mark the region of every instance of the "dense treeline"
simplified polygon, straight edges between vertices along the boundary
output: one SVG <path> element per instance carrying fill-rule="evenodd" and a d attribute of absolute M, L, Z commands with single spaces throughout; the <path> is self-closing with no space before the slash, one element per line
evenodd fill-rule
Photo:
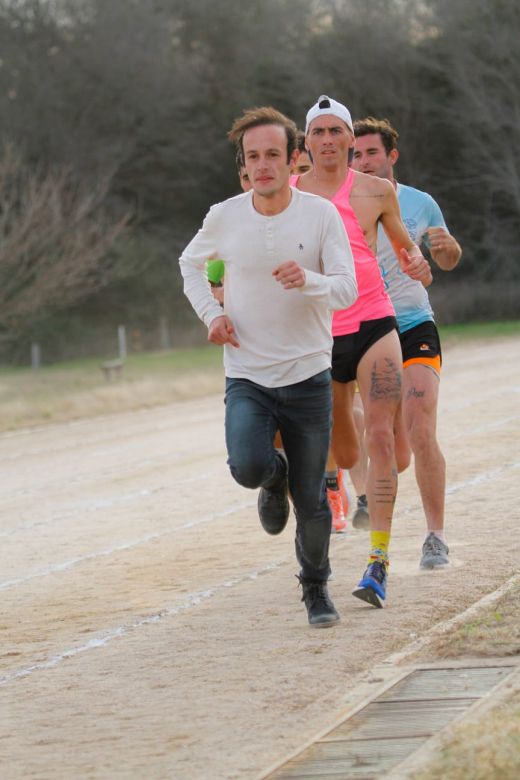
<path fill-rule="evenodd" d="M 464 248 L 464 262 L 448 278 L 436 273 L 433 295 L 440 321 L 518 315 L 520 207 L 520 61 L 516 54 L 520 32 L 520 7 L 516 0 L 143 0 L 0 0 L 0 356 L 25 356 L 29 340 L 44 340 L 52 354 L 89 350 L 121 321 L 140 332 L 141 346 L 152 346 L 159 317 L 166 317 L 175 329 L 177 343 L 200 332 L 182 297 L 175 259 L 211 204 L 238 191 L 232 150 L 226 139 L 227 128 L 244 107 L 272 103 L 302 125 L 307 107 L 323 92 L 346 102 L 355 118 L 369 114 L 388 117 L 401 133 L 398 179 L 428 191 L 440 202 L 450 227 Z"/>

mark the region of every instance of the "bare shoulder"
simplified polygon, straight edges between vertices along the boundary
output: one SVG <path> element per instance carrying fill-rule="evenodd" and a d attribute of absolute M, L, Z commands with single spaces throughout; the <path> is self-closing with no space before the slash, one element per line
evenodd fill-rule
<path fill-rule="evenodd" d="M 313 192 L 312 179 L 310 172 L 306 172 L 306 173 L 298 175 L 297 177 L 291 177 L 294 183 L 291 185 L 304 192 Z"/>
<path fill-rule="evenodd" d="M 371 175 L 356 171 L 355 170 L 354 175 L 355 176 L 352 189 L 352 197 L 385 197 L 394 193 L 393 187 L 390 181 Z"/>

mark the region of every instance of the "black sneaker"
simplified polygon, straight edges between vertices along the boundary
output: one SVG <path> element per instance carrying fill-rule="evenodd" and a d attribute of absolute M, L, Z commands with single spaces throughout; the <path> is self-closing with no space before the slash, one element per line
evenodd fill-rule
<path fill-rule="evenodd" d="M 287 479 L 288 468 L 287 459 L 284 453 L 278 450 L 277 454 L 281 459 L 284 465 L 285 470 L 285 474 L 279 485 L 275 488 L 268 489 L 261 487 L 258 498 L 258 511 L 261 523 L 265 531 L 271 535 L 277 535 L 283 531 L 288 521 L 290 510 L 290 506 L 288 498 L 288 477 Z"/>
<path fill-rule="evenodd" d="M 307 580 L 299 577 L 300 584 L 302 585 L 303 593 L 301 600 L 305 602 L 308 614 L 308 620 L 310 625 L 317 628 L 328 627 L 338 622 L 340 618 L 329 596 L 326 582 Z"/>
<path fill-rule="evenodd" d="M 357 507 L 352 518 L 352 526 L 358 529 L 369 530 L 370 526 L 367 499 L 366 495 L 357 496 Z"/>

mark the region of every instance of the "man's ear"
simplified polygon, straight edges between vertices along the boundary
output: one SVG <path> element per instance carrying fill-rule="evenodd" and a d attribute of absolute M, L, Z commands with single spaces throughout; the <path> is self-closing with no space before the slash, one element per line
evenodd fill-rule
<path fill-rule="evenodd" d="M 291 168 L 293 168 L 297 161 L 300 154 L 299 150 L 295 149 L 291 154 L 290 158 L 289 159 L 289 164 Z"/>
<path fill-rule="evenodd" d="M 395 165 L 399 157 L 399 151 L 396 149 L 392 149 L 388 156 L 389 160 L 392 165 Z"/>

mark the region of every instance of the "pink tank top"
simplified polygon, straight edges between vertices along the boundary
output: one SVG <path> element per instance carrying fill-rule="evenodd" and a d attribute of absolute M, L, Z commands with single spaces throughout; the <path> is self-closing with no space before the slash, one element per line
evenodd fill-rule
<path fill-rule="evenodd" d="M 332 335 L 337 336 L 350 334 L 359 331 L 362 322 L 395 315 L 394 309 L 390 299 L 385 290 L 383 281 L 376 257 L 370 249 L 349 200 L 354 178 L 354 171 L 349 169 L 345 182 L 331 201 L 337 208 L 347 231 L 353 255 L 358 289 L 358 298 L 354 304 L 347 309 L 333 312 Z M 291 184 L 296 187 L 299 177 L 291 177 Z"/>

